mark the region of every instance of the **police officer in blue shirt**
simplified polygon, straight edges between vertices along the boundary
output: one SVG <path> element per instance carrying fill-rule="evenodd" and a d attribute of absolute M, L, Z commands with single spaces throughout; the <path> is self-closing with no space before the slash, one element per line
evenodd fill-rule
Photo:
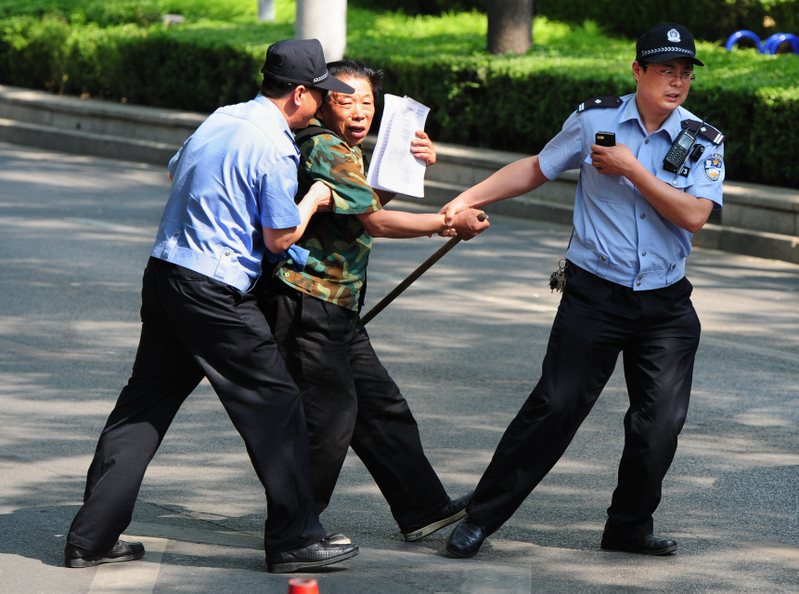
<path fill-rule="evenodd" d="M 583 103 L 539 155 L 517 161 L 465 192 L 441 210 L 449 217 L 468 207 L 481 208 L 490 203 L 529 192 L 568 169 L 580 169 L 573 218 L 574 228 L 561 278 L 554 281 L 563 287 L 563 295 L 551 332 L 539 382 L 503 436 L 467 508 L 467 515 L 451 534 L 446 548 L 454 557 L 469 557 L 477 553 L 485 538 L 505 523 L 563 454 L 612 373 L 621 352 L 630 404 L 624 420 L 625 446 L 601 544 L 602 549 L 661 556 L 677 551 L 677 542 L 653 534 L 653 514 L 660 501 L 662 481 L 672 461 L 688 407 L 695 354 L 699 343 L 700 324 L 690 299 L 692 286 L 684 276 L 685 260 L 691 250 L 691 235 L 703 227 L 713 209 L 722 208 L 723 136 L 682 107 L 694 79 L 694 66 L 700 66 L 691 32 L 679 24 L 661 23 L 640 37 L 632 69 L 637 93 L 619 98 L 600 98 Z M 600 146 L 597 141 L 609 136 L 615 133 L 615 146 Z M 688 156 L 675 166 L 675 156 Z"/>
<path fill-rule="evenodd" d="M 140 341 L 131 378 L 122 391 L 102 433 L 89 471 L 83 504 L 70 527 L 65 550 L 65 566 L 80 567 L 138 559 L 144 555 L 143 545 L 117 540 L 129 523 L 144 474 L 179 407 L 204 377 L 209 380 L 246 445 L 251 461 L 266 490 L 268 515 L 265 526 L 265 546 L 268 569 L 273 572 L 307 571 L 357 555 L 358 547 L 327 536 L 317 517 L 310 480 L 308 438 L 299 392 L 285 368 L 269 328 L 250 291 L 261 272 L 262 258 L 279 259 L 301 236 L 312 214 L 330 203 L 330 190 L 319 183 L 297 206 L 294 202 L 299 154 L 289 128 L 305 126 L 321 105 L 324 90 L 352 93 L 354 89 L 328 74 L 320 42 L 288 40 L 272 45 L 267 52 L 261 93 L 250 102 L 219 108 L 192 134 L 168 165 L 173 184 L 143 280 Z M 305 254 L 295 250 L 292 256 L 302 260 Z"/>

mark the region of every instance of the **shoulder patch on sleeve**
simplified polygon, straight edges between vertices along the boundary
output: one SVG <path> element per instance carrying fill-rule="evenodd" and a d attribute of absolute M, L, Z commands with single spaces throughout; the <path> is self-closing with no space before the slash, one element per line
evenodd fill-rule
<path fill-rule="evenodd" d="M 726 138 L 726 136 L 713 127 L 705 123 L 699 132 L 699 135 L 716 145 L 722 144 Z M 681 124 L 684 129 L 689 129 L 695 133 L 701 124 L 701 121 L 691 120 L 683 120 Z"/>
<path fill-rule="evenodd" d="M 622 98 L 615 96 L 603 96 L 599 97 L 595 97 L 580 104 L 577 109 L 577 112 L 582 112 L 588 109 L 597 108 L 618 108 L 622 103 Z"/>
<path fill-rule="evenodd" d="M 711 181 L 718 181 L 721 177 L 724 165 L 722 155 L 715 153 L 705 159 L 703 163 L 703 170 L 706 177 Z"/>

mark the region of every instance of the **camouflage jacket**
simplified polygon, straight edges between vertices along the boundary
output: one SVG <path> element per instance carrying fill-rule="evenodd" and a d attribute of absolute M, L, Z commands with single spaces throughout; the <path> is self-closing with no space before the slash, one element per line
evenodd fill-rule
<path fill-rule="evenodd" d="M 291 260 L 277 275 L 289 285 L 310 295 L 349 309 L 357 310 L 373 239 L 354 215 L 376 211 L 382 208 L 378 197 L 367 183 L 363 155 L 359 146 L 351 147 L 337 136 L 330 134 L 319 134 L 304 141 L 299 147 L 301 154 L 298 175 L 299 187 L 297 199 L 302 197 L 313 182 L 321 180 L 331 187 L 335 204 L 334 211 L 315 214 L 297 245 L 309 251 L 307 262 L 300 272 L 294 271 Z M 309 125 L 326 126 L 315 118 Z"/>

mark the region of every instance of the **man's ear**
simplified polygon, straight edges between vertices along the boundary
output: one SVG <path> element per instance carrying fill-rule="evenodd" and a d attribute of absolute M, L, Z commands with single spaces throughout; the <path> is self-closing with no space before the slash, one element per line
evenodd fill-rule
<path fill-rule="evenodd" d="M 302 104 L 303 95 L 309 91 L 309 89 L 303 85 L 297 85 L 293 92 L 292 100 L 295 106 L 299 108 Z"/>

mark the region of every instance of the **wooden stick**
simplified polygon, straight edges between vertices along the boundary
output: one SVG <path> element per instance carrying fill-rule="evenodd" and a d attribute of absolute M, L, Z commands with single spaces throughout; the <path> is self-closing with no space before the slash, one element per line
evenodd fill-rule
<path fill-rule="evenodd" d="M 430 268 L 461 241 L 461 237 L 453 237 L 418 267 L 406 278 L 389 293 L 377 304 L 368 311 L 361 319 L 362 324 L 365 325 L 375 317 L 397 297 Z M 482 213 L 477 217 L 481 222 L 486 219 L 486 215 Z"/>

